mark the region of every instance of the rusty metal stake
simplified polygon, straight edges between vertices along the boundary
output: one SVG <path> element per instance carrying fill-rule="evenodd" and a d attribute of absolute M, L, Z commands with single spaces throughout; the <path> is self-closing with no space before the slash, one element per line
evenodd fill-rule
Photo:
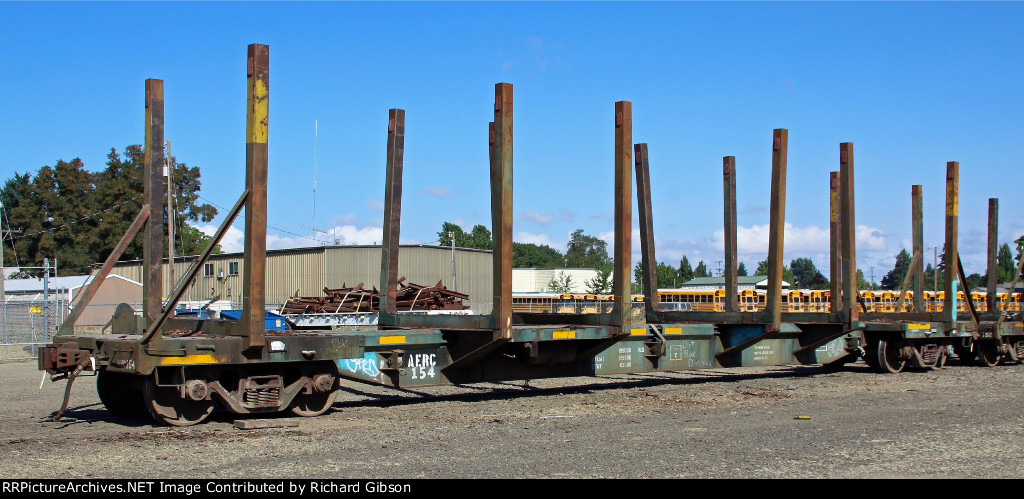
<path fill-rule="evenodd" d="M 74 325 L 109 274 L 113 266 L 130 244 L 150 215 L 150 205 L 144 205 L 133 222 L 117 244 L 76 302 L 74 308 L 59 328 L 56 336 L 69 335 L 74 333 Z"/>
<path fill-rule="evenodd" d="M 631 206 L 632 180 L 630 166 L 632 162 L 631 154 L 632 134 L 631 101 L 620 101 L 615 103 L 615 215 L 614 229 L 615 235 L 613 288 L 614 300 L 610 326 L 621 328 L 619 332 L 629 332 L 631 323 L 631 281 L 630 277 L 631 255 Z"/>
<path fill-rule="evenodd" d="M 948 323 L 947 327 L 952 328 L 956 320 L 956 309 L 955 305 L 956 293 L 953 282 L 956 277 L 958 254 L 957 244 L 958 236 L 958 194 L 959 162 L 947 162 L 946 183 L 946 204 L 944 262 L 945 267 L 944 280 L 945 298 L 943 308 L 944 320 Z"/>
<path fill-rule="evenodd" d="M 829 174 L 830 182 L 830 297 L 829 304 L 831 313 L 839 313 L 842 308 L 841 292 L 842 288 L 842 267 L 840 223 L 840 173 L 834 171 Z"/>
<path fill-rule="evenodd" d="M 723 307 L 725 312 L 738 312 L 737 291 L 738 279 L 737 234 L 736 191 L 736 180 L 735 157 L 727 156 L 723 158 L 724 215 L 725 300 Z"/>
<path fill-rule="evenodd" d="M 647 143 L 634 144 L 634 155 L 637 184 L 638 208 L 641 251 L 641 263 L 643 271 L 642 280 L 642 291 L 644 295 L 645 309 L 649 322 L 653 321 L 659 307 L 659 301 L 655 251 L 653 235 L 653 215 L 652 211 Z"/>
<path fill-rule="evenodd" d="M 843 264 L 842 280 L 843 288 L 843 318 L 847 323 L 847 329 L 853 329 L 853 323 L 859 321 L 859 311 L 857 307 L 857 277 L 855 239 L 854 170 L 853 143 L 840 143 L 840 187 L 841 191 L 840 212 L 840 227 Z"/>
<path fill-rule="evenodd" d="M 768 285 L 765 316 L 770 325 L 767 330 L 778 331 L 781 327 L 781 298 L 783 267 L 783 249 L 785 220 L 786 178 L 788 143 L 788 129 L 774 129 L 773 134 L 773 140 L 770 212 L 770 227 L 768 261 Z"/>
<path fill-rule="evenodd" d="M 924 281 L 923 210 L 923 193 L 921 185 L 912 185 L 912 219 L 913 229 L 912 233 L 914 258 L 916 263 L 911 265 L 910 270 L 915 276 L 913 282 L 913 306 L 915 312 L 925 312 L 923 290 Z"/>
<path fill-rule="evenodd" d="M 382 326 L 394 324 L 393 317 L 396 311 L 395 303 L 397 294 L 399 243 L 402 194 L 402 179 L 404 155 L 405 113 L 403 109 L 389 109 L 386 167 L 385 205 L 385 223 L 383 228 L 381 286 L 379 312 L 379 322 Z"/>
<path fill-rule="evenodd" d="M 512 295 L 511 290 L 512 278 L 513 168 L 513 85 L 508 83 L 495 84 L 494 129 L 493 155 L 491 163 L 491 180 L 492 226 L 494 241 L 493 266 L 493 304 L 492 315 L 499 338 L 511 338 Z"/>
<path fill-rule="evenodd" d="M 988 233 L 987 286 L 986 309 L 989 313 L 997 311 L 997 283 L 998 273 L 997 269 L 998 235 L 998 199 L 994 198 L 989 198 L 988 223 Z"/>
<path fill-rule="evenodd" d="M 163 289 L 162 261 L 163 249 L 163 188 L 162 169 L 164 165 L 164 86 L 162 80 L 148 78 L 145 82 L 145 134 L 144 157 L 144 199 L 150 210 L 148 215 L 143 247 L 144 274 L 143 279 L 143 317 L 149 322 L 161 314 Z M 159 345 L 160 335 L 153 337 L 153 343 Z"/>
<path fill-rule="evenodd" d="M 244 242 L 242 315 L 239 322 L 240 328 L 232 330 L 232 334 L 245 336 L 246 348 L 265 346 L 265 302 L 267 218 L 268 134 L 269 88 L 269 46 L 251 43 L 248 48 L 246 143 L 246 189 L 248 193 L 245 206 L 246 216 L 244 221 L 245 237 Z"/>

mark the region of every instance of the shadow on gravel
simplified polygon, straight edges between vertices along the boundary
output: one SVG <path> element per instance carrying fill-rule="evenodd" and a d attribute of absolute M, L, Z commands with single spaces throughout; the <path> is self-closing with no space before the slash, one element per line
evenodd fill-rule
<path fill-rule="evenodd" d="M 732 383 L 755 379 L 792 378 L 805 378 L 835 373 L 820 366 L 797 366 L 769 373 L 740 374 L 722 370 L 704 369 L 685 372 L 693 377 L 683 378 L 670 377 L 659 373 L 645 373 L 630 375 L 629 379 L 594 376 L 594 382 L 571 387 L 560 387 L 546 388 L 529 386 L 529 382 L 499 383 L 508 387 L 489 387 L 470 385 L 453 385 L 463 389 L 475 390 L 477 392 L 441 395 L 409 389 L 392 389 L 396 394 L 376 394 L 366 393 L 350 387 L 341 387 L 342 391 L 371 399 L 365 400 L 335 402 L 331 412 L 344 408 L 410 406 L 417 404 L 442 401 L 469 402 L 511 400 L 527 397 L 554 395 L 584 394 L 609 389 L 627 389 L 657 386 L 679 386 L 696 385 L 712 382 Z M 840 370 L 872 372 L 868 366 L 851 365 Z"/>
<path fill-rule="evenodd" d="M 132 427 L 153 426 L 153 421 L 148 415 L 136 417 L 119 417 L 112 414 L 100 402 L 68 408 L 59 421 L 51 420 L 57 411 L 53 411 L 50 415 L 40 419 L 40 423 L 50 425 L 57 430 L 83 424 L 91 424 L 103 421 L 121 426 Z"/>

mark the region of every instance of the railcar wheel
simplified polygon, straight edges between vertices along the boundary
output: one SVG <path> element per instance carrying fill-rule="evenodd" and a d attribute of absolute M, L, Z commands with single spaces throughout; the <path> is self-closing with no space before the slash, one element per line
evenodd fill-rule
<path fill-rule="evenodd" d="M 107 410 L 116 416 L 124 418 L 145 416 L 147 412 L 142 393 L 132 386 L 136 375 L 112 372 L 102 370 L 98 373 L 96 383 L 98 396 Z"/>
<path fill-rule="evenodd" d="M 214 405 L 213 400 L 192 400 L 181 397 L 177 388 L 171 387 L 158 387 L 152 375 L 145 379 L 143 390 L 143 397 L 146 408 L 154 419 L 164 424 L 175 426 L 189 426 L 205 420 L 213 411 Z"/>
<path fill-rule="evenodd" d="M 293 414 L 303 417 L 312 417 L 321 415 L 329 409 L 333 404 L 336 398 L 338 392 L 334 390 L 326 393 L 301 394 L 297 396 L 290 409 Z"/>
<path fill-rule="evenodd" d="M 997 365 L 1002 355 L 999 351 L 999 346 L 997 342 L 993 341 L 984 341 L 978 343 L 977 354 L 977 359 L 981 365 L 988 367 L 993 367 Z"/>
<path fill-rule="evenodd" d="M 903 359 L 900 354 L 900 348 L 893 342 L 882 339 L 878 343 L 877 357 L 879 365 L 879 371 L 883 373 L 889 373 L 896 374 L 903 370 L 906 364 L 906 359 Z"/>

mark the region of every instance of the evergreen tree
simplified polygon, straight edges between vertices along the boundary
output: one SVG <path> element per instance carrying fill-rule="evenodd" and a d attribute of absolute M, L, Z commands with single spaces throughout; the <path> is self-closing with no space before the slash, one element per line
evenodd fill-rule
<path fill-rule="evenodd" d="M 126 147 L 124 160 L 111 148 L 105 170 L 89 173 L 79 158 L 67 162 L 59 159 L 53 166 L 42 166 L 33 178 L 29 173 L 15 175 L 5 183 L 0 197 L 4 201 L 10 223 L 10 229 L 23 231 L 13 241 L 21 265 L 40 266 L 44 258 L 57 259 L 61 269 L 70 273 L 88 273 L 92 264 L 103 261 L 137 216 L 143 203 L 143 155 L 141 146 L 133 145 Z M 176 218 L 185 226 L 176 226 L 178 235 L 175 248 L 204 248 L 209 238 L 184 222 L 210 222 L 218 212 L 213 206 L 197 203 L 201 183 L 199 168 L 176 162 L 172 156 L 170 169 L 174 192 L 172 203 Z M 136 237 L 123 254 L 121 260 L 141 259 L 143 246 L 142 237 Z M 13 264 L 13 251 L 11 257 L 5 257 L 5 264 Z M 199 251 L 179 251 L 175 254 L 195 254 Z M 166 205 L 162 204 L 163 216 L 167 220 Z"/>
<path fill-rule="evenodd" d="M 894 268 L 887 273 L 881 280 L 881 289 L 892 290 L 899 290 L 907 274 L 910 270 L 911 261 L 912 259 L 909 253 L 904 248 L 900 252 L 897 256 Z"/>
<path fill-rule="evenodd" d="M 706 265 L 702 259 L 698 264 L 698 265 L 694 271 L 694 277 L 696 278 L 707 277 L 711 276 L 708 270 Z"/>
<path fill-rule="evenodd" d="M 612 269 L 611 265 L 606 267 L 599 269 L 597 275 L 592 279 L 585 282 L 587 293 L 592 294 L 606 294 L 611 292 L 612 288 L 612 282 L 611 277 Z"/>
<path fill-rule="evenodd" d="M 561 271 L 557 276 L 548 283 L 548 287 L 549 291 L 562 294 L 571 293 L 573 284 L 571 276 Z"/>
<path fill-rule="evenodd" d="M 811 259 L 807 258 L 798 258 L 790 262 L 789 270 L 790 268 L 793 281 L 792 286 L 799 289 L 828 289 L 829 282 L 816 267 Z"/>
<path fill-rule="evenodd" d="M 685 255 L 681 259 L 677 274 L 682 282 L 686 282 L 693 279 L 695 275 L 690 263 Z"/>
<path fill-rule="evenodd" d="M 857 286 L 858 290 L 871 290 L 871 284 L 867 280 L 864 275 L 863 269 L 857 269 L 856 274 Z"/>
<path fill-rule="evenodd" d="M 740 262 L 738 266 L 737 273 L 738 276 L 747 276 L 748 272 L 743 262 Z"/>

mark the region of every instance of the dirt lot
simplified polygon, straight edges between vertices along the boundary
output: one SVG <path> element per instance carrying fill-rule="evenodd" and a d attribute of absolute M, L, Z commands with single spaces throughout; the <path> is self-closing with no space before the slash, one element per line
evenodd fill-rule
<path fill-rule="evenodd" d="M 230 414 L 217 414 L 205 423 L 184 429 L 156 426 L 149 420 L 117 420 L 104 410 L 95 393 L 94 378 L 80 378 L 75 384 L 68 413 L 60 423 L 46 421 L 62 400 L 63 384 L 46 382 L 41 391 L 34 363 L 0 363 L 0 477 L 193 478 L 454 478 L 729 477 L 733 478 L 1024 477 L 1024 366 L 964 367 L 954 364 L 940 371 L 879 375 L 859 363 L 833 374 L 816 367 L 716 369 L 679 373 L 553 380 L 426 389 L 413 392 L 388 391 L 352 384 L 328 414 L 300 420 L 298 428 L 235 430 Z"/>

